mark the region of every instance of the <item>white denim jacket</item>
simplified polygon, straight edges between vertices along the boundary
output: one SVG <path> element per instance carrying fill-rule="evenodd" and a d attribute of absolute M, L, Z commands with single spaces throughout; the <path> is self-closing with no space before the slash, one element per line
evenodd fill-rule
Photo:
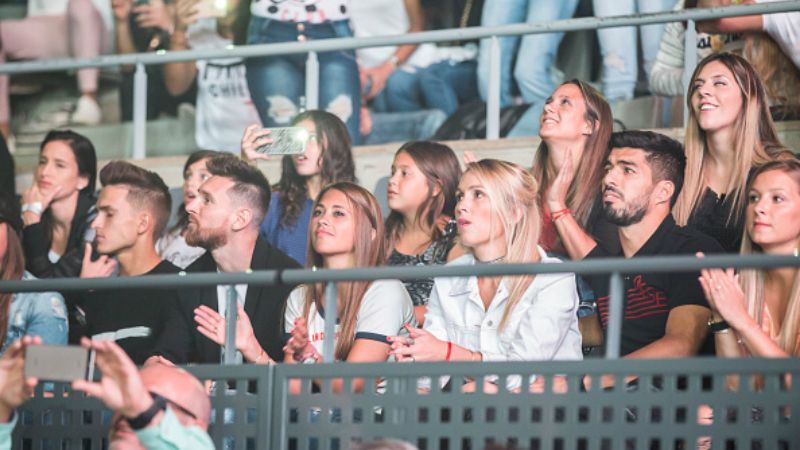
<path fill-rule="evenodd" d="M 498 330 L 508 299 L 507 281 L 503 279 L 487 311 L 480 298 L 476 277 L 460 278 L 436 278 L 429 302 L 423 327 L 438 338 L 481 353 L 485 361 L 582 360 L 581 341 L 576 312 L 578 303 L 574 273 L 538 274 L 514 308 L 503 330 Z M 454 265 L 474 265 L 476 261 L 470 253 L 448 263 Z M 537 247 L 542 263 L 559 263 L 560 259 L 548 257 L 541 248 Z M 520 379 L 513 381 L 509 378 L 509 388 L 519 387 Z"/>

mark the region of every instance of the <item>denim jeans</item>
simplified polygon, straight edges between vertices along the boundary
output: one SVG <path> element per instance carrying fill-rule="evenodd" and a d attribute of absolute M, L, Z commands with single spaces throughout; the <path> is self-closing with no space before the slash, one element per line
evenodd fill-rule
<path fill-rule="evenodd" d="M 598 38 L 603 59 L 602 68 L 602 90 L 609 102 L 633 98 L 634 91 L 638 77 L 637 38 L 636 27 L 599 28 Z M 593 0 L 594 16 L 601 17 L 658 12 L 670 10 L 675 5 L 675 0 Z M 665 24 L 654 24 L 640 27 L 645 73 L 649 73 L 656 58 Z"/>
<path fill-rule="evenodd" d="M 547 98 L 555 88 L 550 71 L 554 61 L 563 33 L 547 33 L 543 34 L 524 35 L 521 39 L 517 37 L 508 37 L 500 38 L 500 99 L 501 107 L 507 106 L 511 103 L 512 95 L 511 82 L 512 66 L 514 67 L 513 75 L 524 101 L 528 103 L 536 103 Z M 494 0 L 484 2 L 481 25 L 492 26 L 526 22 L 551 21 L 573 17 L 577 4 L 577 0 L 552 1 L 548 0 Z M 478 61 L 478 87 L 482 99 L 486 100 L 488 96 L 489 60 L 490 39 L 481 39 Z"/>
<path fill-rule="evenodd" d="M 429 139 L 438 129 L 446 119 L 446 115 L 438 110 L 419 110 L 410 112 L 371 112 L 372 130 L 370 134 L 362 138 L 362 144 L 367 145 L 375 145 L 393 142 L 404 142 L 414 140 L 422 140 Z"/>
<path fill-rule="evenodd" d="M 293 117 L 304 109 L 300 99 L 304 96 L 306 53 L 246 59 L 248 86 L 254 103 L 265 127 L 287 126 Z M 358 69 L 353 50 L 318 53 L 319 67 L 319 107 L 336 115 L 346 124 L 354 144 L 359 142 L 359 117 L 360 93 Z M 254 16 L 250 19 L 247 44 L 259 44 L 344 37 L 352 37 L 352 31 L 347 20 L 320 24 L 290 23 Z"/>

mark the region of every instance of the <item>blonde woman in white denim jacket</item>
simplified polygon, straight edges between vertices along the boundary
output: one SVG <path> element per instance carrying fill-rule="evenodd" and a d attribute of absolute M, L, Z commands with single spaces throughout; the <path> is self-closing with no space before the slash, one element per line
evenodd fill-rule
<path fill-rule="evenodd" d="M 442 278 L 436 280 L 429 302 L 424 329 L 411 329 L 408 337 L 392 337 L 392 351 L 399 361 L 507 361 L 582 360 L 581 342 L 576 313 L 578 302 L 574 273 L 515 277 L 488 277 Z M 536 195 L 538 191 L 534 177 L 520 166 L 497 160 L 484 160 L 468 165 L 459 185 L 456 215 L 460 242 L 468 253 L 449 264 L 460 265 L 503 263 L 558 263 L 557 259 L 548 257 L 537 244 L 541 222 Z M 506 389 L 515 390 L 522 388 L 522 378 L 517 376 L 507 378 Z M 475 385 L 466 385 L 463 390 L 473 390 Z M 483 389 L 494 390 L 492 382 Z"/>

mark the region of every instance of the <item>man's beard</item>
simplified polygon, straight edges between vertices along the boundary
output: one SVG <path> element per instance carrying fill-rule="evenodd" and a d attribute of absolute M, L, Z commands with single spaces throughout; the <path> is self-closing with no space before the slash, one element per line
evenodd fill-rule
<path fill-rule="evenodd" d="M 214 250 L 227 244 L 227 236 L 221 227 L 213 229 L 201 229 L 197 223 L 189 223 L 185 236 L 186 243 L 190 246 L 200 247 L 210 251 Z"/>
<path fill-rule="evenodd" d="M 649 192 L 639 196 L 630 202 L 625 204 L 622 208 L 616 209 L 609 204 L 603 204 L 603 214 L 606 220 L 617 226 L 624 227 L 639 223 L 647 213 L 648 207 Z M 610 189 L 621 197 L 621 193 L 615 189 Z"/>

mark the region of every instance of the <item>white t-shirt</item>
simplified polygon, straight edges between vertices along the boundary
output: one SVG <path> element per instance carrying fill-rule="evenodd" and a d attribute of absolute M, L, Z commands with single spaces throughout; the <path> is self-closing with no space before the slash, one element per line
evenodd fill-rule
<path fill-rule="evenodd" d="M 387 343 L 386 336 L 407 335 L 406 324 L 416 325 L 413 304 L 403 284 L 397 280 L 379 280 L 372 283 L 365 294 L 360 307 L 355 332 L 355 339 L 367 339 Z M 285 314 L 285 333 L 291 333 L 295 319 L 302 316 L 305 292 L 305 286 L 299 286 L 292 291 L 289 297 Z M 312 303 L 307 319 L 309 338 L 311 343 L 320 354 L 322 354 L 325 322 L 321 314 Z M 337 322 L 336 332 L 338 335 L 340 326 Z"/>
<path fill-rule="evenodd" d="M 248 125 L 261 122 L 250 95 L 247 83 L 244 61 L 240 58 L 224 58 L 226 59 L 200 60 L 196 61 L 197 69 L 196 129 L 195 134 L 197 146 L 202 149 L 229 152 L 238 155 L 242 133 Z M 216 19 L 205 19 L 192 24 L 187 31 L 189 44 L 192 49 L 203 50 L 224 48 L 232 45 L 232 41 L 217 34 Z"/>
<path fill-rule="evenodd" d="M 401 35 L 407 33 L 410 25 L 408 13 L 403 0 L 351 0 L 351 22 L 353 26 L 355 37 L 367 37 Z M 358 62 L 365 68 L 371 68 L 386 62 L 394 53 L 397 46 L 386 46 L 357 49 Z M 436 45 L 429 44 L 420 44 L 408 59 L 404 65 L 419 67 L 426 67 L 432 63 L 436 57 Z"/>
<path fill-rule="evenodd" d="M 800 11 L 772 14 L 765 14 L 762 16 L 763 20 L 763 30 L 767 33 L 774 39 L 781 49 L 792 61 L 795 66 L 800 70 Z M 757 3 L 763 3 L 779 1 L 782 0 L 756 0 Z"/>
<path fill-rule="evenodd" d="M 349 0 L 254 0 L 251 4 L 251 15 L 267 18 L 284 22 L 306 22 L 316 24 L 331 21 L 348 20 L 350 12 Z"/>

